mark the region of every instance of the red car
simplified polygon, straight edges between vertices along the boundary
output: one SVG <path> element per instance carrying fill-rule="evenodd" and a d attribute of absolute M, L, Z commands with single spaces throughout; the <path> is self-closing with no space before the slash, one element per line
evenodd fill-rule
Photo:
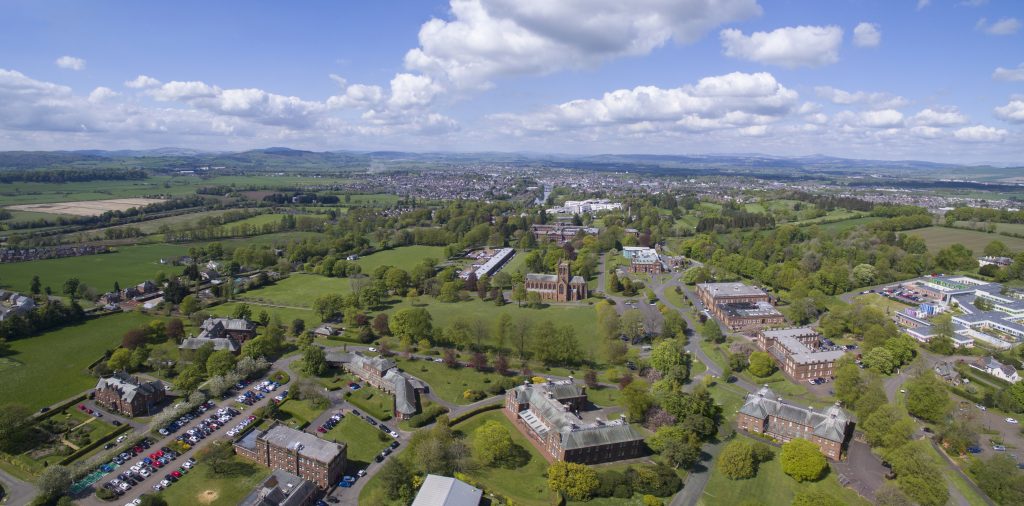
<path fill-rule="evenodd" d="M 178 471 L 172 471 L 174 472 L 169 473 L 176 478 L 180 478 L 182 477 L 182 473 Z"/>
<path fill-rule="evenodd" d="M 79 409 L 84 411 L 86 408 L 84 404 L 79 404 L 78 407 Z"/>

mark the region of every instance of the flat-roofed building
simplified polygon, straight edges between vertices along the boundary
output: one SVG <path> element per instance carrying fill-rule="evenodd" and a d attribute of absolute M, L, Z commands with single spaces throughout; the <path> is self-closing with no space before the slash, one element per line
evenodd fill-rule
<path fill-rule="evenodd" d="M 732 330 L 759 328 L 781 324 L 785 322 L 784 316 L 772 306 L 770 297 L 763 289 L 736 282 L 724 283 L 701 283 L 697 285 L 697 295 L 708 311 L 716 318 Z"/>
<path fill-rule="evenodd" d="M 826 457 L 832 460 L 839 460 L 845 445 L 852 433 L 853 425 L 848 415 L 837 403 L 823 411 L 787 404 L 765 385 L 756 393 L 747 395 L 744 404 L 737 413 L 736 419 L 738 428 L 745 431 L 770 436 L 785 443 L 795 438 L 802 438 L 815 443 Z"/>
<path fill-rule="evenodd" d="M 478 506 L 482 497 L 482 490 L 472 486 L 455 478 L 428 474 L 424 480 L 411 506 Z"/>
<path fill-rule="evenodd" d="M 238 506 L 308 506 L 316 503 L 319 491 L 313 483 L 286 471 L 277 469 L 240 502 Z"/>
<path fill-rule="evenodd" d="M 531 232 L 538 242 L 545 240 L 551 241 L 560 246 L 571 241 L 580 235 L 597 235 L 600 230 L 596 227 L 592 227 L 561 224 L 535 224 L 531 225 Z"/>
<path fill-rule="evenodd" d="M 809 327 L 794 328 L 773 330 L 765 330 L 758 333 L 757 342 L 759 347 L 770 354 L 782 370 L 789 376 L 797 380 L 804 380 L 822 377 L 832 377 L 834 373 L 835 362 L 840 358 L 845 355 L 845 351 L 835 350 L 822 350 L 822 340 L 818 332 Z"/>
<path fill-rule="evenodd" d="M 346 464 L 347 449 L 346 445 L 321 439 L 314 435 L 276 423 L 264 432 L 254 430 L 234 443 L 236 453 L 273 469 L 278 469 L 286 471 L 311 482 L 321 489 L 326 489 L 339 480 Z"/>

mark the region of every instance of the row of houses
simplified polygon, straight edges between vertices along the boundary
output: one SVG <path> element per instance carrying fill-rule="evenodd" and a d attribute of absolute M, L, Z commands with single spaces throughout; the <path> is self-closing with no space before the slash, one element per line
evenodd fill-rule
<path fill-rule="evenodd" d="M 64 246 L 44 247 L 19 249 L 17 248 L 0 248 L 0 263 L 9 263 L 49 259 L 83 256 L 108 253 L 112 250 L 106 246 L 85 245 L 73 246 Z"/>

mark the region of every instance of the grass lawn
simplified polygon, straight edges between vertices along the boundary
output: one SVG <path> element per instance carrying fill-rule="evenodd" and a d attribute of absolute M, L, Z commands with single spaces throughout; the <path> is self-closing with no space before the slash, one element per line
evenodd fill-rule
<path fill-rule="evenodd" d="M 732 418 L 739 409 L 743 405 L 747 392 L 740 387 L 732 384 L 717 382 L 708 389 L 716 404 L 722 406 L 722 415 L 727 421 L 722 425 L 722 429 L 731 429 L 731 422 Z"/>
<path fill-rule="evenodd" d="M 288 399 L 280 405 L 280 411 L 286 415 L 282 420 L 292 426 L 295 427 L 307 425 L 319 416 L 324 410 L 313 407 L 311 403 L 306 400 Z"/>
<path fill-rule="evenodd" d="M 273 318 L 276 314 L 283 325 L 290 325 L 294 319 L 303 319 L 307 328 L 312 329 L 319 325 L 321 321 L 320 317 L 313 311 L 309 309 L 281 308 L 266 305 L 253 301 L 243 301 L 239 302 L 230 302 L 205 309 L 213 316 L 230 316 L 238 305 L 245 303 L 249 305 L 252 310 L 254 317 L 264 310 Z"/>
<path fill-rule="evenodd" d="M 830 223 L 818 224 L 819 228 L 831 232 L 839 232 L 862 226 L 868 223 L 882 219 L 877 217 L 858 217 Z M 800 225 L 812 225 L 817 223 L 809 220 L 808 222 L 801 222 Z"/>
<path fill-rule="evenodd" d="M 438 246 L 423 246 L 417 245 L 397 248 L 378 252 L 355 261 L 361 266 L 363 273 L 371 274 L 378 267 L 384 265 L 399 267 L 407 271 L 426 258 L 432 258 L 438 261 L 444 261 L 444 247 Z"/>
<path fill-rule="evenodd" d="M 82 283 L 95 288 L 100 293 L 113 289 L 114 282 L 118 281 L 122 287 L 134 285 L 154 278 L 157 272 L 163 271 L 169 275 L 180 274 L 181 268 L 168 265 L 160 265 L 157 260 L 187 254 L 188 247 L 183 245 L 157 244 L 121 247 L 114 253 L 3 264 L 0 264 L 0 283 L 6 287 L 26 292 L 30 289 L 31 280 L 34 275 L 39 275 L 43 286 L 50 286 L 55 293 L 60 293 L 65 280 L 76 276 Z"/>
<path fill-rule="evenodd" d="M 360 469 L 367 467 L 374 457 L 394 440 L 363 420 L 351 415 L 347 415 L 332 429 L 323 435 L 324 439 L 347 444 L 347 474 L 353 474 Z"/>
<path fill-rule="evenodd" d="M 422 360 L 414 360 L 398 359 L 398 365 L 406 372 L 426 382 L 437 396 L 447 401 L 458 404 L 470 404 L 471 402 L 463 398 L 464 392 L 469 389 L 483 391 L 491 384 L 484 380 L 496 381 L 501 377 L 496 373 L 484 373 L 472 368 L 464 367 L 451 369 L 441 363 L 430 362 Z"/>
<path fill-rule="evenodd" d="M 197 467 L 172 486 L 157 495 L 171 505 L 186 504 L 198 504 L 206 506 L 236 506 L 258 485 L 270 474 L 271 470 L 235 455 L 231 472 L 226 474 L 216 474 L 200 460 Z"/>
<path fill-rule="evenodd" d="M 998 240 L 1004 243 L 1013 251 L 1024 251 L 1024 239 L 1009 237 L 993 233 L 933 226 L 924 228 L 906 231 L 907 235 L 916 235 L 924 239 L 930 252 L 934 254 L 939 250 L 956 243 L 962 244 L 973 251 L 976 255 L 980 255 L 983 250 L 991 241 Z"/>
<path fill-rule="evenodd" d="M 238 294 L 237 299 L 286 306 L 312 308 L 314 299 L 318 296 L 331 293 L 345 295 L 351 293 L 351 284 L 348 278 L 335 278 L 303 273 L 294 273 L 288 277 L 272 284 L 258 289 Z"/>
<path fill-rule="evenodd" d="M 514 442 L 529 452 L 530 460 L 523 466 L 515 469 L 485 468 L 466 472 L 469 476 L 481 483 L 486 491 L 491 491 L 509 497 L 518 505 L 531 505 L 542 506 L 548 504 L 548 489 L 545 474 L 549 464 L 512 424 L 500 409 L 476 415 L 453 427 L 455 431 L 460 432 L 468 436 L 476 429 L 488 421 L 497 421 L 508 429 Z"/>
<path fill-rule="evenodd" d="M 10 342 L 12 353 L 0 359 L 0 404 L 12 402 L 22 403 L 34 410 L 68 398 L 95 386 L 96 379 L 85 369 L 94 361 L 100 358 L 106 350 L 117 348 L 125 331 L 152 321 L 154 317 L 136 313 L 118 313 L 42 334 L 38 336 Z"/>
<path fill-rule="evenodd" d="M 595 388 L 588 388 L 586 392 L 589 401 L 594 404 L 602 408 L 604 408 L 618 405 L 621 398 L 621 391 L 614 387 L 598 386 Z"/>
<path fill-rule="evenodd" d="M 863 304 L 872 306 L 882 311 L 886 314 L 890 314 L 903 311 L 902 310 L 911 306 L 902 303 L 882 296 L 878 294 L 873 293 L 871 294 L 859 295 L 854 297 L 853 301 L 858 301 Z"/>
<path fill-rule="evenodd" d="M 789 506 L 797 492 L 804 490 L 817 490 L 828 494 L 850 506 L 870 504 L 855 492 L 840 485 L 832 472 L 819 481 L 799 483 L 782 472 L 778 454 L 780 450 L 773 447 L 776 456 L 773 460 L 761 464 L 757 474 L 754 478 L 743 480 L 730 480 L 713 468 L 703 495 L 697 504 L 706 506 L 732 504 L 737 504 L 754 497 L 762 504 L 769 506 Z"/>
<path fill-rule="evenodd" d="M 351 396 L 346 395 L 346 400 L 364 412 L 379 420 L 383 421 L 390 420 L 393 416 L 393 411 L 394 401 L 392 396 L 382 391 L 365 384 L 358 390 L 350 392 Z"/>

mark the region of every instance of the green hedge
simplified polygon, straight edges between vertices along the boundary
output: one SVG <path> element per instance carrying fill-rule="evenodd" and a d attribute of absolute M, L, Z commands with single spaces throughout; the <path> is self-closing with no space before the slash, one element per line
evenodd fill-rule
<path fill-rule="evenodd" d="M 96 448 L 121 434 L 130 430 L 132 426 L 125 424 L 105 436 L 89 444 L 79 448 L 79 449 L 58 462 L 61 465 L 66 465 L 81 457 Z"/>
<path fill-rule="evenodd" d="M 450 425 L 454 425 L 466 420 L 478 414 L 493 410 L 499 409 L 503 408 L 503 404 L 491 404 L 479 407 L 450 419 Z"/>

